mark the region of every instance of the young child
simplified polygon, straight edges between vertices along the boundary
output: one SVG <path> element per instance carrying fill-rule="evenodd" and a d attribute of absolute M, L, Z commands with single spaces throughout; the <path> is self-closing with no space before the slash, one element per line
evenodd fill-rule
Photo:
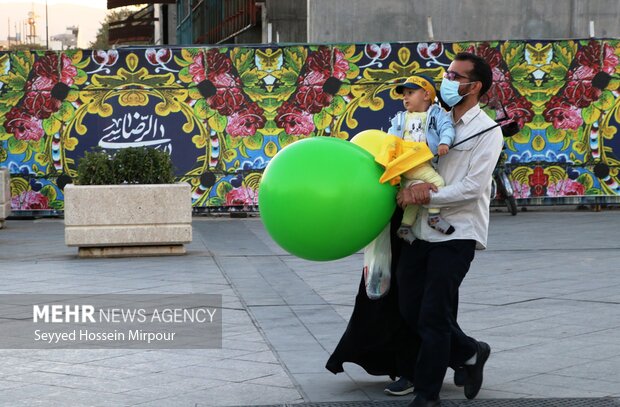
<path fill-rule="evenodd" d="M 395 88 L 396 92 L 403 95 L 403 103 L 406 110 L 397 113 L 391 121 L 391 126 L 388 133 L 408 141 L 425 142 L 433 154 L 441 156 L 447 154 L 455 136 L 455 130 L 449 114 L 438 105 L 433 103 L 436 97 L 436 90 L 431 79 L 423 75 L 415 75 L 409 77 L 406 81 Z M 444 179 L 435 171 L 430 160 L 404 173 L 401 184 L 405 187 L 418 181 L 431 183 L 438 187 L 444 187 Z M 414 240 L 412 226 L 419 210 L 419 205 L 409 205 L 405 209 L 401 225 L 397 233 L 399 237 L 410 243 Z M 439 208 L 429 208 L 427 221 L 430 227 L 444 234 L 452 234 L 456 229 L 441 217 Z"/>

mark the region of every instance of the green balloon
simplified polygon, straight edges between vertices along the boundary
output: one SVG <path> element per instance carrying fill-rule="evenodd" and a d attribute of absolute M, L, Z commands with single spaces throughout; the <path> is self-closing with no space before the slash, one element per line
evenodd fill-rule
<path fill-rule="evenodd" d="M 363 248 L 375 238 L 388 223 L 395 208 L 396 187 L 378 182 L 384 168 L 375 162 L 372 155 L 359 146 L 341 139 L 325 137 L 313 137 L 298 141 L 284 148 L 270 161 L 263 174 L 259 187 L 259 206 L 261 219 L 268 233 L 286 251 L 301 258 L 318 261 L 334 260 L 348 256 Z"/>

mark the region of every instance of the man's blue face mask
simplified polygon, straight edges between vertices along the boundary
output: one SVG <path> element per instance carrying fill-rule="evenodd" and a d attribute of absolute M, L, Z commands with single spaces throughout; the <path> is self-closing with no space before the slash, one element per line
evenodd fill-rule
<path fill-rule="evenodd" d="M 455 79 L 459 77 L 467 78 L 463 76 L 451 71 L 447 71 L 445 74 L 440 86 L 440 94 L 442 99 L 448 106 L 453 107 L 459 103 L 463 98 L 463 97 L 469 95 L 460 95 L 459 90 L 460 86 L 473 83 L 475 82 L 470 82 L 462 83 Z"/>

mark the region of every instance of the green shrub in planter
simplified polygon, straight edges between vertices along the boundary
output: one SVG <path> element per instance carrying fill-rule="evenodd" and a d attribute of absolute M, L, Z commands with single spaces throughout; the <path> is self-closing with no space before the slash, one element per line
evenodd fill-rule
<path fill-rule="evenodd" d="M 100 149 L 85 153 L 84 157 L 80 159 L 78 166 L 78 175 L 77 180 L 79 185 L 103 185 L 128 184 L 163 184 L 175 182 L 174 169 L 170 156 L 166 152 L 150 148 L 132 148 L 119 149 L 112 157 Z"/>

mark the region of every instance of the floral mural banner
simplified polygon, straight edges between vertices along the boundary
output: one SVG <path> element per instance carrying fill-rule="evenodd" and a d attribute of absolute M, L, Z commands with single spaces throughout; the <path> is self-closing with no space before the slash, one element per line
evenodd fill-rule
<path fill-rule="evenodd" d="M 270 159 L 287 145 L 305 137 L 335 137 L 347 140 L 365 129 L 388 129 L 390 118 L 403 107 L 394 87 L 414 73 L 426 74 L 438 83 L 456 53 L 466 50 L 484 57 L 493 69 L 494 84 L 482 102 L 491 117 L 503 117 L 505 112 L 519 122 L 522 131 L 506 141 L 505 157 L 517 198 L 521 204 L 561 203 L 576 198 L 584 202 L 619 202 L 620 193 L 620 136 L 616 135 L 620 120 L 620 40 L 608 39 L 589 40 L 352 44 L 192 48 L 129 48 L 103 51 L 71 50 L 60 52 L 25 51 L 0 53 L 0 166 L 10 169 L 13 212 L 63 210 L 63 186 L 77 177 L 77 164 L 86 151 L 99 147 L 111 154 L 124 147 L 160 148 L 171 155 L 179 180 L 191 184 L 195 209 L 227 210 L 232 208 L 257 209 L 260 177 Z"/>

